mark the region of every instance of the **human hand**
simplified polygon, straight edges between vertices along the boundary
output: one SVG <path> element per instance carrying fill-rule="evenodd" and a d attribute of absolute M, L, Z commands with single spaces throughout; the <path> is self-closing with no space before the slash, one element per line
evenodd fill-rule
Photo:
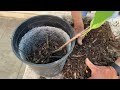
<path fill-rule="evenodd" d="M 76 35 L 77 34 L 83 31 L 84 29 L 85 28 L 80 25 L 76 25 L 74 28 L 75 30 Z M 80 45 L 82 45 L 82 40 L 83 40 L 85 36 L 81 36 L 77 38 L 77 43 Z"/>
<path fill-rule="evenodd" d="M 91 62 L 90 61 L 88 58 L 85 60 L 86 65 L 91 69 L 91 77 L 88 79 L 118 79 L 117 73 L 115 69 L 113 67 L 109 66 L 99 66 L 95 65 Z"/>

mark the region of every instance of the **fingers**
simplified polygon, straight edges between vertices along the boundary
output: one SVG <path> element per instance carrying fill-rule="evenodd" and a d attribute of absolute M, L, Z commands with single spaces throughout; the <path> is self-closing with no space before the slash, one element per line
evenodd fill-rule
<path fill-rule="evenodd" d="M 91 70 L 92 71 L 97 67 L 91 62 L 90 61 L 87 57 L 85 61 L 86 64 Z"/>
<path fill-rule="evenodd" d="M 80 36 L 77 40 L 78 44 L 81 45 L 83 44 L 82 41 L 81 37 Z"/>

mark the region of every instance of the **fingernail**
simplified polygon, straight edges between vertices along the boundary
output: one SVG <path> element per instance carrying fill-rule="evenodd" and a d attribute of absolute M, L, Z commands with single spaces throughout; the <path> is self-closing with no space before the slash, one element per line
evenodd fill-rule
<path fill-rule="evenodd" d="M 85 64 L 87 61 L 88 60 L 89 60 L 87 57 L 85 60 Z"/>
<path fill-rule="evenodd" d="M 87 57 L 86 60 L 89 60 Z"/>

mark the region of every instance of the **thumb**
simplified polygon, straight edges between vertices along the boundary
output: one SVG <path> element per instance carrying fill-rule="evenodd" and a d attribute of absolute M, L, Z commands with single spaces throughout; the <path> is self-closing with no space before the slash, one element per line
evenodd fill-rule
<path fill-rule="evenodd" d="M 85 62 L 87 66 L 91 69 L 91 71 L 95 69 L 96 67 L 87 57 L 85 61 Z"/>

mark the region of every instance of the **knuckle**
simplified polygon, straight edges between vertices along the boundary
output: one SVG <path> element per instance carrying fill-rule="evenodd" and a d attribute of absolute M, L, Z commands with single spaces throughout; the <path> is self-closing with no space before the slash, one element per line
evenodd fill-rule
<path fill-rule="evenodd" d="M 98 71 L 97 68 L 93 68 L 92 71 L 94 73 L 96 73 Z"/>

